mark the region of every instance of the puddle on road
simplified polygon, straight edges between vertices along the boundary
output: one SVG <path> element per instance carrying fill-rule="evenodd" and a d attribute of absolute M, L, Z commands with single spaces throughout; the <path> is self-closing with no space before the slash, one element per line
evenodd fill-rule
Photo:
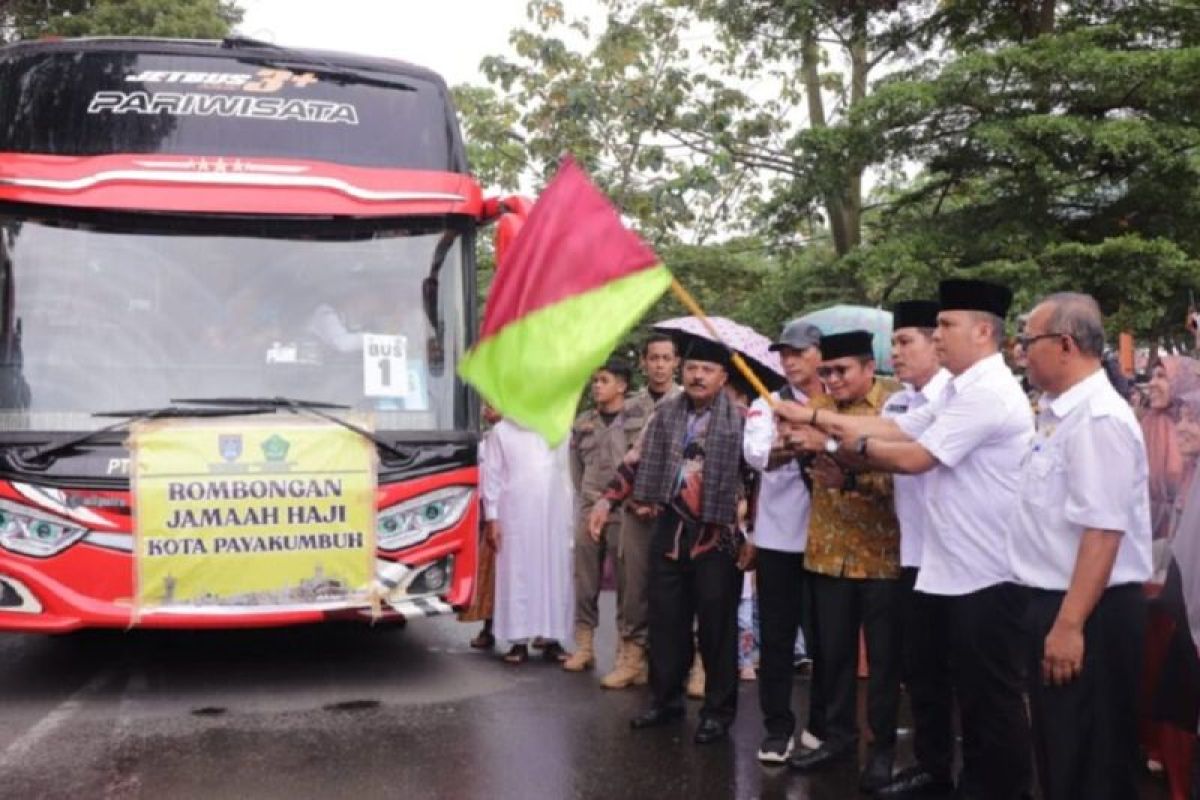
<path fill-rule="evenodd" d="M 323 709 L 327 711 L 348 712 L 357 712 L 375 709 L 381 706 L 380 700 L 366 699 L 358 699 L 324 705 Z"/>
<path fill-rule="evenodd" d="M 207 717 L 210 716 L 219 716 L 226 713 L 227 709 L 223 707 L 213 706 L 208 706 L 197 708 L 191 710 L 191 714 L 195 716 Z"/>

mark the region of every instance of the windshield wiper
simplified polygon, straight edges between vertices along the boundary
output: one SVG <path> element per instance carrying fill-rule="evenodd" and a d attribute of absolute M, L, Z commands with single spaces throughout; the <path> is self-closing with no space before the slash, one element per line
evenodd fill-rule
<path fill-rule="evenodd" d="M 275 58 L 242 53 L 237 56 L 239 60 L 264 66 L 292 71 L 301 70 L 314 72 L 336 82 L 364 84 L 407 91 L 416 91 L 416 87 L 397 79 L 391 79 L 371 75 L 349 67 L 334 64 L 326 59 L 315 54 L 291 49 L 272 43 L 243 36 L 229 36 L 222 41 L 222 48 L 234 50 L 255 49 L 274 51 L 282 58 Z"/>
<path fill-rule="evenodd" d="M 272 410 L 283 408 L 302 409 L 309 410 L 316 409 L 349 410 L 351 406 L 327 402 L 306 400 L 276 396 L 271 397 L 228 397 L 206 398 L 171 398 L 170 403 L 177 404 L 208 406 L 214 409 L 236 407 L 260 407 Z"/>
<path fill-rule="evenodd" d="M 379 448 L 406 462 L 413 461 L 418 451 L 414 449 L 397 447 L 362 427 L 329 413 L 324 409 L 348 410 L 349 406 L 317 401 L 312 401 L 279 396 L 269 397 L 186 398 L 172 399 L 172 403 L 205 405 L 212 407 L 222 407 L 235 408 L 244 407 L 255 408 L 286 409 L 296 414 L 305 412 L 334 423 L 363 437 L 373 443 Z"/>
<path fill-rule="evenodd" d="M 150 409 L 100 412 L 93 413 L 92 417 L 121 417 L 115 423 L 45 447 L 35 449 L 31 452 L 15 451 L 9 453 L 9 460 L 16 468 L 45 468 L 53 462 L 55 456 L 74 450 L 105 435 L 125 428 L 137 422 L 162 418 L 175 418 L 214 417 L 275 412 L 274 406 L 260 404 L 256 407 L 248 405 L 236 407 L 183 408 L 173 405 Z"/>

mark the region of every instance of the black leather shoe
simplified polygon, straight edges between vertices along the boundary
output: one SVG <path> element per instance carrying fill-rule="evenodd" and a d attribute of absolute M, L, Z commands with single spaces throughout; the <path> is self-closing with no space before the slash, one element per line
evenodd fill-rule
<path fill-rule="evenodd" d="M 890 782 L 875 791 L 875 797 L 896 800 L 911 798 L 940 797 L 948 797 L 954 793 L 954 782 L 947 777 L 934 775 L 919 766 L 914 766 L 900 772 Z"/>
<path fill-rule="evenodd" d="M 706 718 L 701 720 L 694 734 L 694 742 L 697 744 L 708 744 L 718 742 L 728 737 L 728 727 L 714 719 Z"/>
<path fill-rule="evenodd" d="M 642 729 L 661 726 L 680 719 L 684 716 L 684 710 L 680 708 L 662 708 L 654 706 L 630 720 L 630 726 L 634 729 Z"/>
<path fill-rule="evenodd" d="M 860 776 L 859 789 L 867 793 L 873 793 L 892 782 L 892 768 L 894 761 L 894 754 L 889 750 L 885 751 L 873 752 L 870 756 L 867 764 Z"/>
<path fill-rule="evenodd" d="M 827 743 L 816 749 L 795 753 L 788 759 L 788 766 L 801 772 L 811 772 L 826 768 L 836 763 L 853 757 L 854 753 L 853 743 L 842 745 L 831 745 Z"/>

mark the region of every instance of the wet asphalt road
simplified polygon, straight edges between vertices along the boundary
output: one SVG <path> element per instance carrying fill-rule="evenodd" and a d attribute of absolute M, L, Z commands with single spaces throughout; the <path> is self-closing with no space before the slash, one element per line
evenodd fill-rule
<path fill-rule="evenodd" d="M 685 725 L 631 733 L 627 720 L 647 702 L 644 688 L 610 693 L 598 688 L 598 674 L 578 676 L 536 661 L 514 668 L 465 646 L 475 628 L 444 618 L 415 621 L 402 630 L 349 626 L 203 633 L 91 632 L 57 639 L 0 634 L 0 798 L 156 798 L 569 798 L 715 798 L 768 797 L 828 799 L 857 797 L 853 766 L 813 779 L 761 767 L 754 757 L 761 731 L 754 684 L 743 683 L 733 741 L 699 748 L 691 742 L 696 703 Z M 602 632 L 601 670 L 611 665 L 613 637 L 607 623 Z M 901 735 L 901 764 L 910 759 L 909 737 Z M 604 594 L 605 620 L 611 619 L 612 598 Z M 808 684 L 797 680 L 797 709 Z"/>

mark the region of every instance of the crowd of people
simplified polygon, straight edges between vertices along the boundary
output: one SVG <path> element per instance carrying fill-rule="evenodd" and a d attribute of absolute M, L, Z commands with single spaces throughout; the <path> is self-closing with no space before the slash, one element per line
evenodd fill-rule
<path fill-rule="evenodd" d="M 937 299 L 904 301 L 893 307 L 892 378 L 877 373 L 870 332 L 826 333 L 800 320 L 787 323 L 774 343 L 787 380 L 781 390 L 756 398 L 723 344 L 695 336 L 652 335 L 641 350 L 646 387 L 631 395 L 632 366 L 615 357 L 593 375 L 590 408 L 578 417 L 569 440 L 556 448 L 511 421 L 495 419 L 480 448 L 484 537 L 475 602 L 463 619 L 485 621 L 473 647 L 509 642 L 505 660 L 520 665 L 533 651 L 575 673 L 594 667 L 599 591 L 606 558 L 616 566 L 618 653 L 601 685 L 613 689 L 649 684 L 649 705 L 630 722 L 634 730 L 672 724 L 685 717 L 685 695 L 703 695 L 693 741 L 706 745 L 726 739 L 737 710 L 739 678 L 756 678 L 764 730 L 758 760 L 812 774 L 858 758 L 860 736 L 868 740 L 858 786 L 876 797 L 1031 798 L 1036 781 L 1044 798 L 1132 798 L 1148 759 L 1166 767 L 1172 798 L 1191 797 L 1200 695 L 1200 480 L 1200 361 L 1170 354 L 1157 360 L 1144 390 L 1104 368 L 1105 338 L 1100 308 L 1087 294 L 1047 296 L 1025 316 L 1013 348 L 1004 331 L 1013 293 L 1004 287 L 976 280 L 946 280 Z M 912 709 L 915 763 L 897 770 L 896 739 L 902 693 Z M 807 709 L 793 708 L 795 665 L 812 661 Z M 866 724 L 859 726 L 856 695 L 865 668 Z"/>

